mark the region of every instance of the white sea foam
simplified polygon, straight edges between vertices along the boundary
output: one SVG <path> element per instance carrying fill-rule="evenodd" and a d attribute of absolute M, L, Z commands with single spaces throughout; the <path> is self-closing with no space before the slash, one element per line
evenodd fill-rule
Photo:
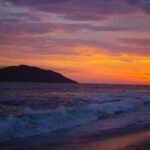
<path fill-rule="evenodd" d="M 0 141 L 7 140 L 9 140 L 13 138 L 30 136 L 47 133 L 53 131 L 62 130 L 60 129 L 70 128 L 74 126 L 83 124 L 99 119 L 122 113 L 124 113 L 129 112 L 138 108 L 142 105 L 146 104 L 150 102 L 150 96 L 148 95 L 146 96 L 142 95 L 136 99 L 133 95 L 127 96 L 126 94 L 122 94 L 118 95 L 114 94 L 111 97 L 110 93 L 109 95 L 98 94 L 100 95 L 87 96 L 81 97 L 86 99 L 88 99 L 87 98 L 98 101 L 99 100 L 102 102 L 102 97 L 103 99 L 103 103 L 96 103 L 90 104 L 85 106 L 75 107 L 67 107 L 61 106 L 54 110 L 45 111 L 45 112 L 38 111 L 34 111 L 31 109 L 25 109 L 24 113 L 20 115 L 13 116 L 11 115 L 7 117 L 3 118 L 0 119 Z M 122 98 L 122 100 L 116 100 L 113 98 L 117 98 L 118 97 Z M 105 99 L 105 104 L 104 102 Z"/>
<path fill-rule="evenodd" d="M 150 94 L 146 94 L 146 95 L 138 93 L 130 92 L 116 92 L 112 93 L 104 93 L 92 95 L 91 94 L 89 95 L 84 95 L 76 97 L 76 99 L 87 100 L 95 101 L 100 102 L 112 102 L 126 100 L 134 99 L 135 100 L 143 100 L 145 102 L 149 103 L 150 101 Z"/>
<path fill-rule="evenodd" d="M 101 121 L 106 117 L 111 117 L 115 115 L 116 116 L 119 114 L 124 113 L 128 113 L 131 111 L 135 111 L 139 108 L 150 103 L 150 95 L 145 96 L 145 95 L 136 96 L 133 94 L 127 96 L 127 93 L 123 94 L 124 93 L 118 94 L 120 95 L 114 94 L 112 97 L 110 94 L 105 96 L 101 94 L 98 95 L 79 97 L 87 99 L 88 98 L 93 100 L 100 101 L 100 103 L 95 103 L 89 104 L 84 106 L 68 107 L 61 106 L 54 110 L 44 111 L 46 112 L 39 111 L 35 111 L 31 109 L 25 109 L 24 113 L 19 115 L 11 115 L 7 117 L 4 117 L 0 119 L 0 141 L 9 140 L 14 138 L 31 136 L 41 134 L 48 133 L 50 132 L 73 127 L 77 125 L 80 125 L 85 124 L 91 121 L 101 120 Z M 102 101 L 102 97 L 103 99 L 103 103 L 101 103 Z M 113 99 L 116 98 L 116 100 Z"/>

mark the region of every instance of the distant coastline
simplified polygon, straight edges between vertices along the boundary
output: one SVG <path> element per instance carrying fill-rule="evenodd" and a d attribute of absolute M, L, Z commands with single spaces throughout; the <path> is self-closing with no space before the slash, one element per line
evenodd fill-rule
<path fill-rule="evenodd" d="M 11 82 L 40 82 L 57 83 L 72 83 L 77 84 L 77 81 L 71 80 L 73 79 L 68 78 L 61 74 L 53 71 L 51 70 L 45 70 L 37 67 L 24 65 L 20 65 L 18 66 L 11 66 L 0 69 L 0 81 Z"/>

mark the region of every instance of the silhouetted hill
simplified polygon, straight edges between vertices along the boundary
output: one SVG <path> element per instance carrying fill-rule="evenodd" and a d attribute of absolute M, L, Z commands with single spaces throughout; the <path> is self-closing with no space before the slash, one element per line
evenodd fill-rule
<path fill-rule="evenodd" d="M 70 79 L 56 72 L 49 70 L 45 70 L 40 68 L 28 66 L 26 65 L 21 65 L 17 66 L 12 66 L 0 69 L 0 81 L 18 82 L 42 82 L 59 83 L 77 83 L 77 82 Z"/>

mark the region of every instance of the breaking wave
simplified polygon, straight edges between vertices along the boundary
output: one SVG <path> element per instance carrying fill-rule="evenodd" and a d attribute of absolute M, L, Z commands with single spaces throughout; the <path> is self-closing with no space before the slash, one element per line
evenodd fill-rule
<path fill-rule="evenodd" d="M 139 108 L 144 105 L 147 105 L 150 101 L 150 95 L 147 95 L 136 98 L 128 95 L 128 99 L 125 95 L 122 95 L 121 99 L 113 100 L 112 102 L 113 97 L 109 97 L 109 95 L 107 95 L 107 101 L 103 94 L 103 98 L 106 101 L 102 103 L 92 103 L 84 106 L 68 107 L 61 106 L 54 110 L 50 110 L 45 112 L 40 112 L 32 110 L 26 110 L 23 114 L 17 115 L 10 115 L 6 117 L 1 117 L 0 120 L 0 141 L 4 141 L 20 137 L 25 137 L 37 135 L 42 134 L 49 133 L 53 131 L 57 131 L 63 129 L 75 127 L 75 126 L 85 124 L 90 122 L 93 121 L 104 119 L 107 117 L 109 117 L 123 113 L 127 113 L 131 111 L 133 111 Z M 98 101 L 100 99 L 102 99 L 102 95 L 100 94 L 101 95 L 96 95 L 87 97 L 87 96 L 81 97 L 79 98 L 86 99 L 90 99 Z"/>

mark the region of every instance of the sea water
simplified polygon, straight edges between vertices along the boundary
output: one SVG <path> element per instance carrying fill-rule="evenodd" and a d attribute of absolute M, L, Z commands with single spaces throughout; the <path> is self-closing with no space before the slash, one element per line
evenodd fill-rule
<path fill-rule="evenodd" d="M 138 85 L 116 85 L 94 84 L 61 84 L 39 83 L 9 83 L 1 82 L 0 85 L 0 142 L 11 141 L 15 139 L 26 138 L 33 136 L 44 135 L 50 134 L 49 135 L 57 133 L 57 136 L 62 135 L 63 130 L 67 131 L 68 130 L 67 134 L 77 135 L 81 135 L 92 134 L 92 132 L 99 131 L 108 130 L 118 128 L 123 128 L 127 126 L 132 125 L 145 124 L 150 122 L 150 86 Z"/>

